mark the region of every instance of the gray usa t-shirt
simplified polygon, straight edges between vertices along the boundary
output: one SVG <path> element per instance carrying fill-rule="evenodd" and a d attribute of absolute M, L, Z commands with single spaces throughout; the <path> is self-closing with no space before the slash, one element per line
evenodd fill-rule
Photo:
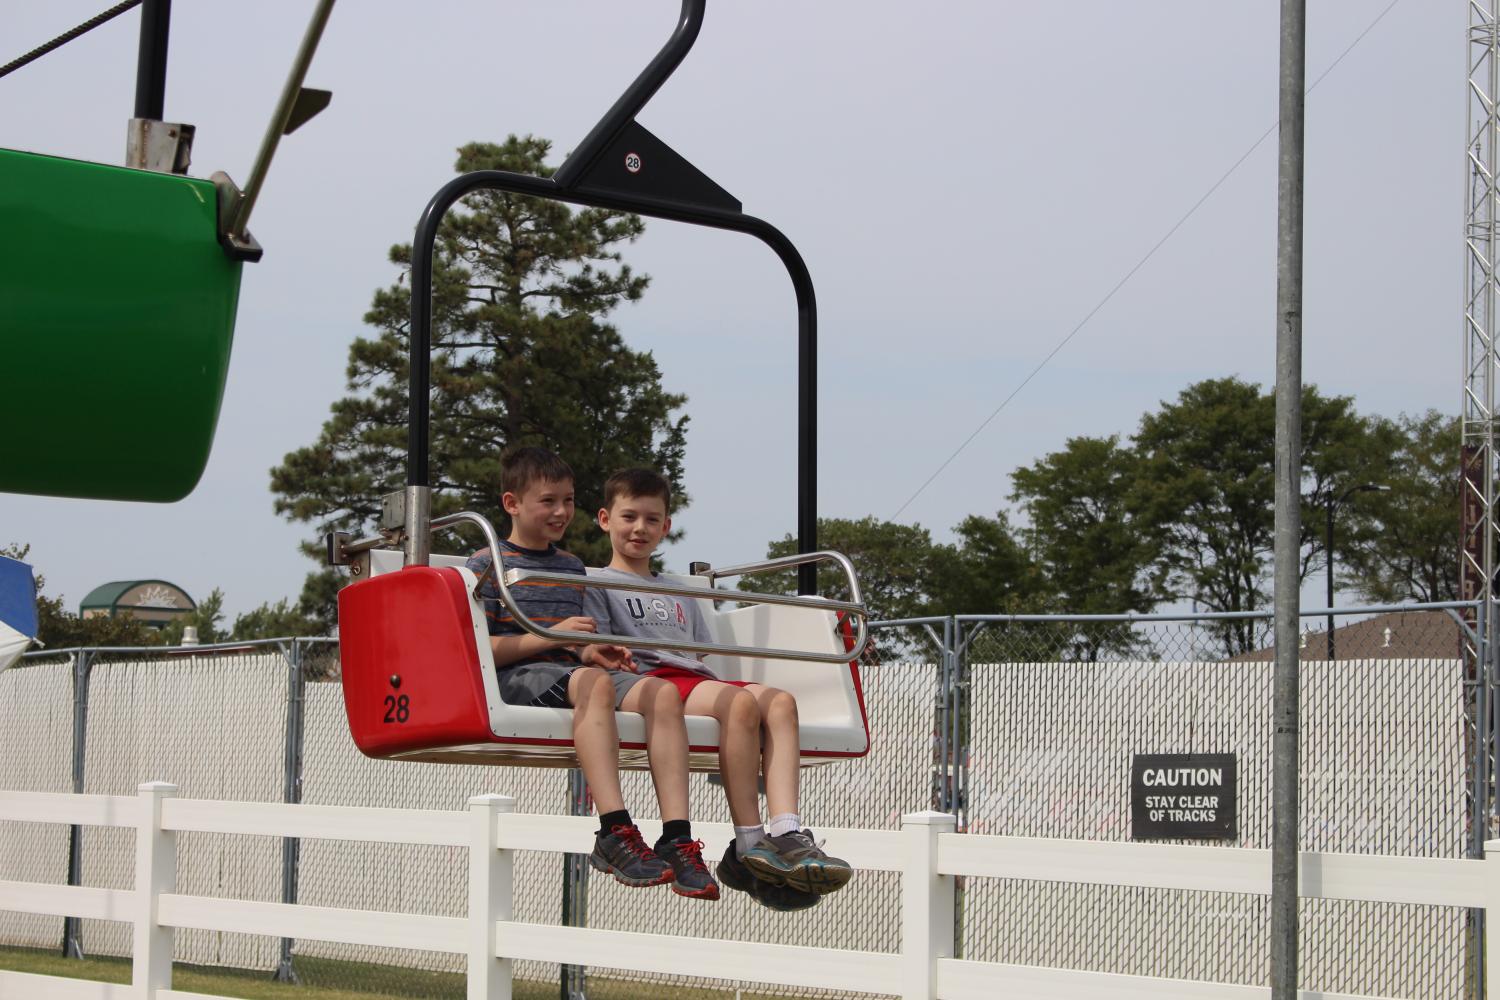
<path fill-rule="evenodd" d="M 653 580 L 623 570 L 608 568 L 590 571 L 590 576 L 638 583 L 644 588 L 641 592 L 588 587 L 585 592 L 583 614 L 595 619 L 598 632 L 670 642 L 675 640 L 709 642 L 712 638 L 696 599 L 653 593 L 648 590 Z M 718 678 L 692 654 L 632 647 L 632 652 L 643 673 L 658 666 L 670 666 L 691 671 L 713 679 Z"/>

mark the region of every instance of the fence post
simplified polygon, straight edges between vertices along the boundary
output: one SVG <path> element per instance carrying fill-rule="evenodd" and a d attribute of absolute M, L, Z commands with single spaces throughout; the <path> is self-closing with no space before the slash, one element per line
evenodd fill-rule
<path fill-rule="evenodd" d="M 305 682 L 301 662 L 301 647 L 297 639 L 292 638 L 289 652 L 286 646 L 280 647 L 288 668 L 287 709 L 285 724 L 284 759 L 284 788 L 283 801 L 288 804 L 300 803 L 303 759 Z M 290 905 L 297 903 L 300 856 L 300 838 L 286 837 L 282 839 L 282 875 L 281 902 Z M 293 938 L 282 937 L 280 941 L 280 950 L 278 966 L 274 975 L 274 980 L 296 984 L 298 980 L 293 963 Z"/>
<path fill-rule="evenodd" d="M 901 997 L 905 1000 L 933 1000 L 936 996 L 937 959 L 952 957 L 954 941 L 954 878 L 938 874 L 939 836 L 955 831 L 955 817 L 949 814 L 928 811 L 903 815 L 902 834 L 905 845 L 902 873 L 902 948 Z"/>
<path fill-rule="evenodd" d="M 931 809 L 942 811 L 948 808 L 948 786 L 950 770 L 949 727 L 951 696 L 950 648 L 953 618 L 943 619 L 943 631 L 941 639 L 928 625 L 929 634 L 939 649 L 937 661 L 937 691 L 934 700 L 932 782 L 929 805 Z"/>
<path fill-rule="evenodd" d="M 944 655 L 948 662 L 947 678 L 948 694 L 947 708 L 948 719 L 946 798 L 940 809 L 944 812 L 954 814 L 958 812 L 958 788 L 959 714 L 961 697 L 957 650 L 958 636 L 956 619 L 950 615 L 944 623 Z"/>
<path fill-rule="evenodd" d="M 1480 963 L 1483 967 L 1483 989 L 1480 996 L 1500 997 L 1500 961 L 1490 960 L 1500 956 L 1500 920 L 1491 919 L 1484 922 L 1483 953 Z M 1490 840 L 1484 844 L 1485 898 L 1485 912 L 1500 911 L 1500 840 Z"/>
<path fill-rule="evenodd" d="M 72 789 L 74 794 L 83 794 L 85 785 L 85 763 L 88 711 L 92 656 L 89 650 L 80 649 L 75 652 L 72 666 L 73 678 L 73 718 Z M 82 827 L 72 824 L 69 835 L 67 882 L 68 886 L 81 886 L 82 848 Z M 67 917 L 64 922 L 62 950 L 64 958 L 83 958 L 80 917 Z"/>
<path fill-rule="evenodd" d="M 564 926 L 587 927 L 589 870 L 585 854 L 568 853 L 563 855 L 563 877 L 561 917 Z M 586 1000 L 587 992 L 586 982 L 587 966 L 582 964 L 561 964 L 559 968 L 559 1000 Z M 573 816 L 589 817 L 593 812 L 587 784 L 580 769 L 575 768 L 568 771 L 569 814 Z"/>
<path fill-rule="evenodd" d="M 971 680 L 968 669 L 968 641 L 965 637 L 963 623 L 954 616 L 953 620 L 952 641 L 956 697 L 955 701 L 954 798 L 952 809 L 955 819 L 957 832 L 968 832 L 969 819 L 968 806 L 969 763 L 972 737 L 971 712 Z M 954 923 L 953 958 L 963 958 L 966 933 L 966 879 L 954 878 Z"/>
<path fill-rule="evenodd" d="M 469 896 L 468 911 L 470 926 L 467 972 L 467 1000 L 512 1000 L 512 960 L 496 958 L 497 944 L 496 921 L 513 919 L 513 851 L 499 848 L 498 827 L 504 816 L 515 812 L 515 799 L 508 796 L 489 794 L 470 797 L 471 833 L 469 864 Z"/>
<path fill-rule="evenodd" d="M 1474 681 L 1472 697 L 1473 704 L 1474 750 L 1471 766 L 1472 773 L 1469 792 L 1471 803 L 1469 857 L 1483 857 L 1488 837 L 1489 797 L 1494 777 L 1491 757 L 1493 734 L 1491 711 L 1492 678 L 1487 605 L 1482 603 L 1476 608 Z"/>
<path fill-rule="evenodd" d="M 140 810 L 136 835 L 136 874 L 133 929 L 132 995 L 136 1000 L 155 1000 L 159 991 L 171 990 L 174 930 L 158 923 L 160 895 L 176 890 L 176 834 L 162 829 L 162 805 L 165 798 L 176 795 L 178 786 L 163 782 L 147 782 L 138 786 Z"/>

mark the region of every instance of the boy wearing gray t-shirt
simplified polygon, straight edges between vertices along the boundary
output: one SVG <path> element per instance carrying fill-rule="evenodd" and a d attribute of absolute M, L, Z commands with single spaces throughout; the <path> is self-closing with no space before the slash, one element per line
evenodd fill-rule
<path fill-rule="evenodd" d="M 696 599 L 599 588 L 588 588 L 585 598 L 585 612 L 600 622 L 609 621 L 612 634 L 661 642 L 681 641 L 710 642 L 712 638 Z M 711 680 L 718 679 L 699 659 L 689 654 L 665 650 L 632 647 L 631 652 L 641 674 L 662 667 L 671 667 Z M 592 573 L 598 578 L 640 583 L 639 575 L 612 565 Z"/>
<path fill-rule="evenodd" d="M 821 896 L 841 888 L 853 875 L 848 863 L 824 853 L 801 823 L 798 807 L 800 740 L 796 701 L 789 692 L 752 682 L 719 680 L 700 658 L 683 652 L 632 647 L 631 652 L 643 676 L 670 682 L 679 691 L 685 715 L 713 716 L 720 724 L 720 768 L 736 833 L 717 869 L 722 884 L 745 891 L 773 909 L 799 909 L 816 904 Z M 660 641 L 713 641 L 696 600 L 650 592 L 652 554 L 670 529 L 671 484 L 654 470 L 637 468 L 618 472 L 607 481 L 598 523 L 610 536 L 614 557 L 601 576 L 641 582 L 641 592 L 588 587 L 584 612 L 596 620 L 602 633 Z M 764 774 L 770 829 L 762 826 L 756 780 Z"/>
<path fill-rule="evenodd" d="M 501 601 L 494 574 L 509 569 L 537 569 L 577 576 L 578 584 L 521 580 L 507 588 L 517 609 L 532 621 L 565 633 L 597 633 L 596 623 L 582 612 L 585 576 L 582 561 L 556 547 L 576 513 L 573 470 L 557 455 L 539 447 L 522 447 L 507 455 L 502 471 L 502 504 L 511 521 L 511 532 L 495 553 L 485 549 L 470 559 L 467 567 L 481 577 L 490 645 L 502 699 L 512 704 L 572 709 L 575 753 L 600 814 L 600 828 L 588 860 L 592 867 L 631 887 L 669 884 L 680 895 L 705 899 L 719 899 L 719 888 L 699 859 L 651 851 L 626 809 L 619 777 L 619 742 L 615 709 L 644 715 L 650 765 L 658 790 L 671 781 L 677 744 L 686 742 L 680 704 L 669 684 L 640 677 L 628 649 L 611 644 L 576 644 L 540 637 L 523 630 Z M 685 775 L 680 796 L 657 796 L 664 824 L 685 823 L 688 806 Z"/>

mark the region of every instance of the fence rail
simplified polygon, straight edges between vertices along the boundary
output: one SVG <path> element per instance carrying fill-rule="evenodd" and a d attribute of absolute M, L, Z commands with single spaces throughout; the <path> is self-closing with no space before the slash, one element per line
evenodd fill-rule
<path fill-rule="evenodd" d="M 1226 984 L 1226 992 L 1262 981 L 1267 958 L 1266 895 L 1223 885 L 1261 885 L 1259 850 L 1269 847 L 1269 620 L 1262 615 L 958 616 L 872 624 L 885 658 L 862 670 L 873 740 L 869 758 L 803 773 L 803 814 L 839 856 L 864 858 L 862 877 L 812 912 L 776 915 L 738 894 L 688 914 L 666 894 L 639 894 L 519 845 L 552 822 L 540 813 L 588 812 L 588 803 L 558 772 L 397 763 L 362 759 L 347 737 L 333 640 L 285 640 L 198 648 L 47 651 L 0 675 L 0 755 L 12 793 L 0 793 L 0 882 L 86 884 L 62 927 L 68 953 L 129 954 L 130 928 L 98 914 L 126 907 L 135 851 L 131 830 L 102 823 L 97 809 L 136 810 L 135 785 L 154 774 L 172 774 L 186 797 L 164 803 L 167 825 L 180 832 L 179 895 L 221 893 L 261 905 L 410 910 L 437 920 L 464 920 L 470 891 L 454 858 L 471 836 L 445 813 L 478 792 L 505 791 L 518 799 L 504 848 L 523 851 L 515 866 L 514 920 L 584 932 L 645 931 L 783 947 L 813 939 L 844 952 L 891 956 L 902 946 L 900 846 L 855 831 L 893 828 L 903 815 L 926 809 L 955 814 L 959 833 L 943 856 L 985 851 L 986 874 L 952 872 L 959 920 L 952 957 L 1026 984 L 1049 967 L 1058 990 L 1092 991 L 1095 977 Z M 1479 1000 L 1484 909 L 1408 902 L 1460 896 L 1450 864 L 1479 857 L 1491 825 L 1494 727 L 1488 715 L 1497 667 L 1480 609 L 1460 604 L 1340 610 L 1336 658 L 1321 608 L 1304 613 L 1303 849 L 1318 884 L 1305 905 L 1303 985 L 1329 996 L 1404 996 Z M 1133 752 L 1233 752 L 1239 759 L 1238 861 L 1221 848 L 1199 848 L 1220 889 L 1194 888 L 1195 854 L 1152 853 L 1175 845 L 1130 845 L 1129 757 Z M 177 961 L 258 969 L 292 980 L 302 956 L 460 972 L 460 953 L 418 950 L 417 938 L 343 943 L 297 934 L 304 925 L 277 917 L 270 934 L 192 927 L 176 933 Z M 695 776 L 690 807 L 696 834 L 728 841 L 722 790 Z M 54 947 L 56 922 L 30 913 L 0 913 L 0 941 Z M 1408 897 L 1381 903 L 1359 895 L 1358 858 L 1377 857 L 1386 881 L 1407 870 Z M 29 792 L 116 793 L 78 796 L 50 825 L 8 819 Z M 650 811 L 649 776 L 625 774 L 625 797 L 636 815 Z M 598 974 L 667 983 L 666 975 L 591 957 Z M 553 961 L 530 951 L 512 957 L 519 977 L 550 979 Z M 263 810 L 227 821 L 214 799 L 260 800 Z M 360 831 L 402 816 L 381 843 L 356 843 Z M 692 975 L 669 982 L 733 991 L 734 985 Z M 801 995 L 848 996 L 848 987 L 797 987 Z M 767 983 L 763 962 L 751 964 L 746 984 Z M 364 877 L 375 867 L 392 874 L 378 886 Z M 1005 835 L 1006 851 L 990 850 L 990 834 Z"/>
<path fill-rule="evenodd" d="M 902 996 L 903 1000 L 987 1000 L 1003 990 L 1013 997 L 1083 998 L 1264 998 L 1269 988 L 954 959 L 955 879 L 963 877 L 1065 881 L 1229 893 L 1270 893 L 1268 850 L 1045 840 L 954 834 L 954 816 L 932 812 L 906 814 L 899 831 L 835 830 L 850 861 L 860 869 L 897 871 L 901 880 L 902 933 L 899 952 L 894 954 L 556 926 L 514 920 L 514 852 L 584 852 L 590 848 L 594 825 L 586 818 L 516 814 L 514 799 L 497 794 L 473 797 L 468 811 L 384 810 L 177 799 L 175 785 L 150 781 L 133 797 L 32 793 L 0 793 L 0 819 L 31 823 L 80 823 L 136 830 L 135 889 L 117 891 L 22 882 L 0 882 L 0 909 L 129 921 L 133 929 L 132 986 L 128 988 L 7 972 L 0 973 L 0 993 L 47 999 L 72 997 L 189 1000 L 171 986 L 175 930 L 196 929 L 269 935 L 289 933 L 369 946 L 416 947 L 466 956 L 469 1000 L 503 1000 L 511 995 L 512 961 L 587 962 L 636 972 L 752 979 L 788 986 Z M 178 894 L 176 836 L 191 831 L 262 835 L 295 816 L 296 835 L 375 843 L 438 843 L 465 847 L 469 874 L 468 913 L 458 918 Z M 1488 908 L 1500 906 L 1500 841 L 1492 841 L 1482 861 L 1303 854 L 1301 895 L 1305 898 L 1356 899 L 1409 905 Z M 1354 995 L 1304 990 L 1303 1000 L 1356 1000 Z M 1491 963 L 1487 985 L 1500 996 L 1500 963 Z M 1500 936 L 1492 932 L 1486 947 L 1500 948 Z"/>

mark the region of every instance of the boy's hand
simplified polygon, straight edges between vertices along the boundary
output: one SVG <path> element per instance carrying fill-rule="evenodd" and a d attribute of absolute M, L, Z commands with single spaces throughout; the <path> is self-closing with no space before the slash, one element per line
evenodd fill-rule
<path fill-rule="evenodd" d="M 599 666 L 605 669 L 632 672 L 638 672 L 638 666 L 628 648 L 616 645 L 589 644 L 583 647 L 579 652 L 580 660 L 585 664 Z"/>
<path fill-rule="evenodd" d="M 561 620 L 554 628 L 559 631 L 597 633 L 597 626 L 595 621 L 592 617 L 584 616 L 574 616 Z"/>

